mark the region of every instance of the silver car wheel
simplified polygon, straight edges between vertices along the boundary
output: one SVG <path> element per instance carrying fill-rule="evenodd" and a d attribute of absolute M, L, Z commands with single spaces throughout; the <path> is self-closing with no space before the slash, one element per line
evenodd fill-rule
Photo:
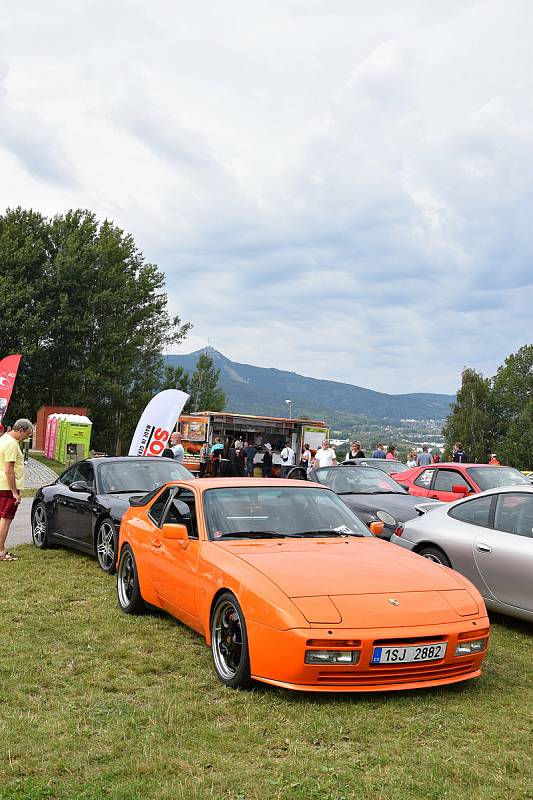
<path fill-rule="evenodd" d="M 116 557 L 115 548 L 115 531 L 112 521 L 105 521 L 98 527 L 96 547 L 98 561 L 101 568 L 106 572 L 113 571 Z"/>
<path fill-rule="evenodd" d="M 135 567 L 133 557 L 130 551 L 126 551 L 122 556 L 120 562 L 117 586 L 119 602 L 122 608 L 126 609 L 130 607 L 133 598 L 135 585 Z"/>
<path fill-rule="evenodd" d="M 45 508 L 42 504 L 38 504 L 34 511 L 32 523 L 32 536 L 34 543 L 37 547 L 42 548 L 46 541 L 47 527 L 46 512 Z"/>

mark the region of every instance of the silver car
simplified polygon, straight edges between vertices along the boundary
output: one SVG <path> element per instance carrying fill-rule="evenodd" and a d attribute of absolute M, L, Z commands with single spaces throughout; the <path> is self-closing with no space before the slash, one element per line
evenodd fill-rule
<path fill-rule="evenodd" d="M 489 610 L 496 611 L 533 622 L 533 487 L 523 485 L 496 488 L 435 508 L 423 516 L 409 520 L 391 537 L 391 542 L 420 554 L 437 563 L 456 569 L 476 585 L 482 595 Z"/>

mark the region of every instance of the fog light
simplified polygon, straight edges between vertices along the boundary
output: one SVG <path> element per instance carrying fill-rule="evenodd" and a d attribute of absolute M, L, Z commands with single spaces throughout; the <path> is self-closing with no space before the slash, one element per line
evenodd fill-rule
<path fill-rule="evenodd" d="M 477 639 L 477 640 L 462 642 L 456 646 L 455 655 L 460 656 L 468 655 L 480 652 L 486 649 L 487 645 L 487 639 Z"/>
<path fill-rule="evenodd" d="M 329 650 L 325 651 L 317 650 L 306 650 L 304 662 L 307 664 L 357 664 L 359 660 L 359 651 L 337 651 Z"/>

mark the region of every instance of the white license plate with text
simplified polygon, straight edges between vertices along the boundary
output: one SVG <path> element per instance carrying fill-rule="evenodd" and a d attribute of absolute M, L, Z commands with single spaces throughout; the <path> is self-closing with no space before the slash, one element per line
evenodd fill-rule
<path fill-rule="evenodd" d="M 409 663 L 438 660 L 444 657 L 446 650 L 446 642 L 414 646 L 388 646 L 374 647 L 371 664 L 386 664 Z"/>

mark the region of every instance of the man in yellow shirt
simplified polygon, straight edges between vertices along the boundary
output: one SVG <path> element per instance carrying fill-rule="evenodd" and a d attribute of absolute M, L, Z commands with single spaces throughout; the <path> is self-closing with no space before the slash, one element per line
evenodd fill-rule
<path fill-rule="evenodd" d="M 6 551 L 5 544 L 11 523 L 20 503 L 20 491 L 23 487 L 24 471 L 24 459 L 19 444 L 31 436 L 33 431 L 32 423 L 27 419 L 20 419 L 15 422 L 12 429 L 0 437 L 0 561 L 16 561 L 17 559 L 14 555 Z"/>

